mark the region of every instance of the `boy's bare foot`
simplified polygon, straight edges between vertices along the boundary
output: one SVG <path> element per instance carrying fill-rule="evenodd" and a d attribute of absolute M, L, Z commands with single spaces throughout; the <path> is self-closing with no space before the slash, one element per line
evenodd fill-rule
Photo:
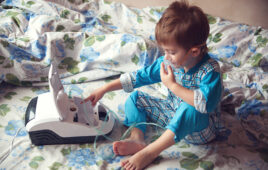
<path fill-rule="evenodd" d="M 143 148 L 143 149 L 139 151 L 129 158 L 121 162 L 121 165 L 124 169 L 129 170 L 140 170 L 144 168 L 150 164 L 163 150 L 171 146 L 176 143 L 175 142 L 174 138 L 175 134 L 169 129 L 165 131 L 157 140 Z"/>
<path fill-rule="evenodd" d="M 121 167 L 122 167 L 126 170 L 130 170 L 134 169 L 137 170 L 141 170 L 151 163 L 157 156 L 158 155 L 153 155 L 150 151 L 146 151 L 149 150 L 146 148 L 141 150 L 129 158 L 121 162 Z"/>
<path fill-rule="evenodd" d="M 144 141 L 142 140 L 134 140 L 130 138 L 128 139 L 126 139 L 121 141 L 117 141 L 113 143 L 113 150 L 116 156 L 117 155 L 121 155 L 123 156 L 135 154 L 137 152 L 143 149 L 146 145 Z"/>

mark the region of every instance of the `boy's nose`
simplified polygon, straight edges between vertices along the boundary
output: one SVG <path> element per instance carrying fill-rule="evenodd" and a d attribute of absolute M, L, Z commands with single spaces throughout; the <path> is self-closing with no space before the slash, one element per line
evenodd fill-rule
<path fill-rule="evenodd" d="M 168 60 L 169 56 L 168 58 L 168 54 L 165 54 L 165 59 Z"/>
<path fill-rule="evenodd" d="M 168 54 L 165 54 L 164 59 L 169 60 L 170 60 L 170 58 Z"/>

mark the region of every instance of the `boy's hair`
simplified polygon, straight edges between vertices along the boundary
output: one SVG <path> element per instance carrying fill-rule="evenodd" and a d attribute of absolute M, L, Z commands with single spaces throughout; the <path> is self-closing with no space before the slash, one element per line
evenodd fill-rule
<path fill-rule="evenodd" d="M 190 6 L 185 0 L 179 1 L 181 2 L 176 1 L 171 4 L 164 12 L 161 18 L 158 22 L 156 26 L 155 32 L 155 36 L 158 44 L 166 44 L 170 42 L 170 41 L 174 41 L 180 46 L 186 50 L 188 50 L 193 47 L 203 44 L 205 44 L 201 46 L 204 47 L 202 51 L 207 51 L 206 41 L 208 37 L 209 33 L 209 25 L 207 17 L 202 10 L 202 9 L 196 6 Z"/>

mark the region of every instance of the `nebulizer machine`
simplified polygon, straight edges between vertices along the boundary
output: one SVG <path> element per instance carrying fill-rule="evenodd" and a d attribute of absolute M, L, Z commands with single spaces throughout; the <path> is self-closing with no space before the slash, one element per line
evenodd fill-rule
<path fill-rule="evenodd" d="M 84 103 L 82 97 L 75 97 L 70 98 L 66 93 L 60 79 L 56 66 L 52 63 L 50 67 L 48 79 L 49 79 L 49 92 L 41 94 L 30 101 L 26 111 L 25 120 L 25 125 L 30 137 L 32 144 L 37 145 L 66 144 L 77 144 L 86 143 L 94 141 L 95 137 L 101 135 L 107 135 L 112 131 L 115 121 L 114 117 L 108 114 L 104 106 L 98 102 L 93 108 L 90 101 Z"/>

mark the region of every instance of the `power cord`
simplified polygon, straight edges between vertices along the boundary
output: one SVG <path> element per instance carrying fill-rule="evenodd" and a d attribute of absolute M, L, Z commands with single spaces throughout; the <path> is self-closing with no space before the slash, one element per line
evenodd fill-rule
<path fill-rule="evenodd" d="M 2 157 L 1 155 L 0 161 L 0 165 L 3 163 L 12 151 L 14 146 L 14 143 L 15 139 L 19 133 L 23 128 L 24 128 L 26 127 L 22 127 L 18 129 L 16 133 L 11 142 L 9 150 L 8 149 L 7 153 L 4 153 Z"/>

